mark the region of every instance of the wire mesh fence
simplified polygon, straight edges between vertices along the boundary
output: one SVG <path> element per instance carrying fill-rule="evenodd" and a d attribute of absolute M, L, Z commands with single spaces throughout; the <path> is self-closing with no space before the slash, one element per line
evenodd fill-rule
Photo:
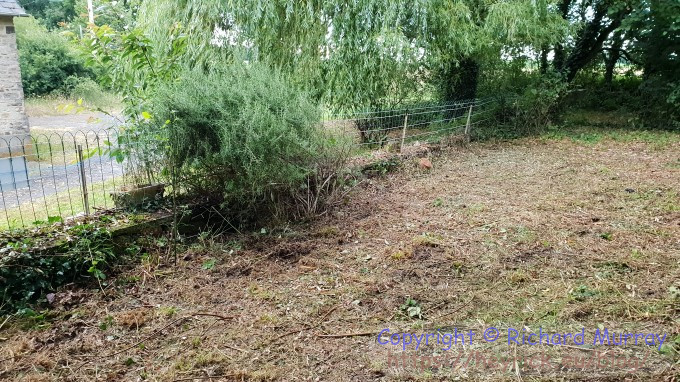
<path fill-rule="evenodd" d="M 40 223 L 60 221 L 65 218 L 115 208 L 115 195 L 129 187 L 139 184 L 139 179 L 130 179 L 139 175 L 139 160 L 118 154 L 133 145 L 139 145 L 136 151 L 143 152 L 143 144 L 157 144 L 152 137 L 130 136 L 131 132 L 121 128 L 66 131 L 0 138 L 0 230 L 29 227 Z M 325 119 L 323 125 L 326 130 L 348 136 L 357 150 L 370 150 L 396 144 L 400 147 L 411 142 L 435 140 L 458 133 L 462 137 L 468 140 L 472 130 L 490 118 L 490 100 L 470 100 L 450 103 L 411 105 L 407 107 L 362 112 Z M 159 158 L 144 158 L 153 161 Z"/>
<path fill-rule="evenodd" d="M 491 105 L 492 99 L 478 99 L 436 104 L 418 104 L 400 108 L 366 111 L 329 119 L 323 123 L 328 128 L 341 130 L 344 134 L 353 135 L 355 143 L 359 146 L 369 148 L 382 147 L 393 144 L 402 145 L 418 140 L 425 141 L 438 139 L 444 136 L 461 133 L 463 137 L 469 137 L 474 128 L 490 120 Z"/>

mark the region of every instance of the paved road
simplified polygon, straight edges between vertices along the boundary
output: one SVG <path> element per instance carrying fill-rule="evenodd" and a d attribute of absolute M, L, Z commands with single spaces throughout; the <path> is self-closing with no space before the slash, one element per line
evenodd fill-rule
<path fill-rule="evenodd" d="M 68 132 L 82 131 L 87 130 L 98 131 L 118 126 L 120 122 L 118 119 L 102 113 L 83 113 L 81 114 L 66 114 L 62 115 L 32 116 L 28 117 L 30 127 L 32 131 Z"/>
<path fill-rule="evenodd" d="M 45 206 L 43 198 L 62 192 L 81 188 L 80 169 L 79 164 L 75 162 L 75 153 L 70 152 L 65 156 L 55 156 L 52 161 L 43 160 L 42 162 L 32 161 L 27 162 L 29 184 L 16 188 L 12 186 L 0 185 L 0 211 L 13 208 L 22 205 L 28 205 L 33 200 L 37 208 L 44 210 Z M 33 136 L 50 136 L 67 134 L 68 137 L 79 131 L 88 131 L 99 132 L 116 126 L 120 123 L 116 119 L 104 114 L 71 114 L 64 115 L 29 117 L 29 122 Z M 102 191 L 102 183 L 123 176 L 124 167 L 112 159 L 105 155 L 84 160 L 85 176 L 90 192 L 94 191 L 107 193 L 111 190 Z M 82 194 L 78 192 L 71 192 L 70 198 L 74 200 L 82 200 Z M 66 195 L 64 200 L 68 200 L 70 196 Z"/>

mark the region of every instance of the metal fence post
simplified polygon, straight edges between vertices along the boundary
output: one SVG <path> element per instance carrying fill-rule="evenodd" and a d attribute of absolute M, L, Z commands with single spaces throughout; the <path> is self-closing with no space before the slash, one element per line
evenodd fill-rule
<path fill-rule="evenodd" d="M 90 215 L 90 210 L 88 197 L 87 184 L 85 173 L 84 162 L 82 150 L 82 145 L 77 145 L 78 157 L 80 172 L 81 181 L 83 197 L 85 211 L 86 215 Z"/>
<path fill-rule="evenodd" d="M 473 107 L 473 105 L 471 105 L 468 113 L 466 125 L 465 127 L 464 138 L 466 144 L 470 142 L 471 124 L 471 118 Z"/>

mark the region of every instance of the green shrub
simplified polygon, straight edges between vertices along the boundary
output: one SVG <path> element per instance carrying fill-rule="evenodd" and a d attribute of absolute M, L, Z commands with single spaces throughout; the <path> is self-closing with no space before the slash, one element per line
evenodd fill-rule
<path fill-rule="evenodd" d="M 641 85 L 640 90 L 641 95 L 638 103 L 642 106 L 639 113 L 641 119 L 645 127 L 680 131 L 680 80 L 674 81 L 669 81 L 659 76 L 655 76 L 648 79 Z"/>
<path fill-rule="evenodd" d="M 19 58 L 22 75 L 22 82 L 25 94 L 29 96 L 44 95 L 57 91 L 63 92 L 67 78 L 71 76 L 89 76 L 89 72 L 85 68 L 83 62 L 74 49 L 65 38 L 55 32 L 50 32 L 34 18 L 15 18 L 17 33 L 17 44 L 19 52 Z"/>
<path fill-rule="evenodd" d="M 483 133 L 495 136 L 516 137 L 540 132 L 553 123 L 559 113 L 559 103 L 567 90 L 568 84 L 560 79 L 557 75 L 548 74 L 543 76 L 537 76 L 528 79 L 528 82 L 523 84 L 523 88 L 514 90 L 520 93 L 509 91 L 498 96 L 493 104 L 493 125 L 496 131 L 487 131 Z"/>
<path fill-rule="evenodd" d="M 114 108 L 119 105 L 119 101 L 115 95 L 102 89 L 102 87 L 96 82 L 90 78 L 86 77 L 69 76 L 66 79 L 63 86 L 64 96 L 73 100 L 83 99 L 86 104 L 107 110 Z"/>
<path fill-rule="evenodd" d="M 233 65 L 210 73 L 188 70 L 181 73 L 178 81 L 160 87 L 151 100 L 154 118 L 160 122 L 171 121 L 167 126 L 169 140 L 174 148 L 173 162 L 176 168 L 181 168 L 182 185 L 193 195 L 206 196 L 221 203 L 236 218 L 242 221 L 250 220 L 253 216 L 301 208 L 311 213 L 319 208 L 337 180 L 337 170 L 343 166 L 342 141 L 322 131 L 320 108 L 287 82 L 280 74 L 260 65 L 245 66 Z"/>

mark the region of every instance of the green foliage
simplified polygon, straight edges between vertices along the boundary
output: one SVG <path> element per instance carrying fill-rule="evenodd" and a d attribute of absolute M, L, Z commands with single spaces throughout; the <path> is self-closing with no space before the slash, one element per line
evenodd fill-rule
<path fill-rule="evenodd" d="M 156 174 L 167 171 L 166 163 L 167 138 L 162 129 L 152 129 L 152 116 L 149 112 L 150 106 L 149 101 L 159 86 L 171 83 L 180 69 L 179 60 L 187 48 L 186 41 L 181 25 L 174 23 L 169 34 L 172 40 L 168 46 L 154 49 L 144 31 L 138 28 L 123 32 L 119 32 L 107 25 L 92 27 L 80 46 L 87 56 L 87 65 L 102 75 L 97 77 L 107 87 L 111 88 L 123 97 L 125 123 L 121 127 L 121 133 L 117 137 L 117 142 L 105 142 L 101 152 L 88 153 L 89 156 L 96 154 L 106 154 L 127 165 L 126 172 L 137 186 L 147 185 L 157 180 Z"/>
<path fill-rule="evenodd" d="M 111 259 L 115 257 L 110 232 L 106 228 L 93 224 L 74 225 L 67 233 L 73 237 L 73 241 L 63 243 L 53 252 L 48 252 L 36 247 L 30 238 L 19 241 L 7 242 L 1 250 L 2 254 L 0 261 L 0 290 L 2 294 L 1 310 L 6 311 L 37 300 L 46 292 L 55 290 L 58 286 L 78 281 L 84 277 L 102 280 L 106 277 L 105 272 Z"/>
<path fill-rule="evenodd" d="M 258 61 L 280 69 L 295 83 L 308 90 L 314 98 L 335 110 L 359 109 L 396 105 L 412 97 L 418 97 L 437 84 L 439 69 L 467 57 L 483 60 L 499 60 L 505 44 L 517 49 L 525 49 L 527 45 L 545 44 L 559 39 L 566 29 L 566 23 L 553 13 L 547 13 L 548 3 L 522 0 L 478 2 L 461 0 L 409 1 L 372 0 L 353 2 L 327 0 L 314 2 L 290 0 L 240 0 L 225 2 L 218 0 L 205 0 L 170 2 L 151 0 L 144 2 L 140 10 L 140 25 L 147 29 L 154 48 L 167 46 L 172 39 L 169 32 L 171 23 L 178 21 L 192 32 L 183 62 L 192 67 L 213 68 L 230 61 Z"/>
<path fill-rule="evenodd" d="M 597 297 L 600 293 L 595 290 L 591 289 L 586 285 L 582 284 L 574 288 L 568 293 L 574 300 L 579 301 L 584 301 L 590 298 Z"/>
<path fill-rule="evenodd" d="M 115 96 L 105 90 L 95 81 L 88 77 L 68 76 L 64 82 L 63 88 L 62 90 L 65 96 L 73 100 L 77 100 L 81 99 L 88 105 L 103 109 L 109 109 L 118 102 Z"/>
<path fill-rule="evenodd" d="M 234 65 L 206 73 L 195 69 L 181 72 L 177 81 L 166 83 L 152 98 L 154 120 L 166 130 L 172 156 L 172 164 L 182 175 L 182 183 L 191 194 L 204 196 L 220 202 L 239 219 L 250 220 L 257 213 L 266 213 L 286 205 L 295 205 L 300 192 L 312 192 L 330 183 L 343 162 L 338 149 L 342 148 L 341 140 L 322 131 L 320 123 L 320 109 L 303 94 L 288 83 L 280 74 L 261 65 Z M 321 184 L 316 177 L 321 174 Z M 163 125 L 166 120 L 171 123 Z"/>
<path fill-rule="evenodd" d="M 417 301 L 411 298 L 407 298 L 406 302 L 400 306 L 400 310 L 410 319 L 423 319 L 422 309 Z"/>
<path fill-rule="evenodd" d="M 119 32 L 107 25 L 99 26 L 93 26 L 80 45 L 87 56 L 86 64 L 100 74 L 97 79 L 106 86 L 123 95 L 126 106 L 124 112 L 129 125 L 136 126 L 148 119 L 141 115 L 147 111 L 147 100 L 159 85 L 167 82 L 171 82 L 180 67 L 178 62 L 186 50 L 186 37 L 183 33 L 183 28 L 178 24 L 173 24 L 169 32 L 170 44 L 165 47 L 153 48 L 149 39 L 142 29 L 135 29 L 125 32 Z"/>
<path fill-rule="evenodd" d="M 215 267 L 216 261 L 216 260 L 211 258 L 211 259 L 206 260 L 202 265 L 202 269 L 207 270 L 211 270 Z"/>
<path fill-rule="evenodd" d="M 559 109 L 559 103 L 567 92 L 568 86 L 557 74 L 541 76 L 526 77 L 519 81 L 513 86 L 506 87 L 493 105 L 494 126 L 502 135 L 515 137 L 542 132 L 546 128 L 553 123 L 557 116 Z M 497 131 L 490 134 L 498 134 Z"/>
<path fill-rule="evenodd" d="M 397 157 L 391 157 L 389 158 L 380 160 L 369 165 L 362 169 L 363 173 L 369 176 L 382 176 L 394 171 L 401 166 L 401 160 Z"/>
<path fill-rule="evenodd" d="M 30 18 L 15 18 L 17 33 L 17 43 L 24 91 L 27 96 L 44 95 L 54 92 L 64 92 L 69 77 L 74 76 L 87 77 L 91 73 L 84 67 L 84 63 L 79 57 L 76 51 L 72 48 L 67 40 L 56 32 L 50 32 L 35 19 Z"/>
<path fill-rule="evenodd" d="M 76 0 L 18 0 L 19 4 L 24 8 L 26 12 L 36 18 L 41 20 L 48 28 L 53 29 L 59 26 L 60 23 L 71 21 L 77 16 L 76 7 Z"/>

